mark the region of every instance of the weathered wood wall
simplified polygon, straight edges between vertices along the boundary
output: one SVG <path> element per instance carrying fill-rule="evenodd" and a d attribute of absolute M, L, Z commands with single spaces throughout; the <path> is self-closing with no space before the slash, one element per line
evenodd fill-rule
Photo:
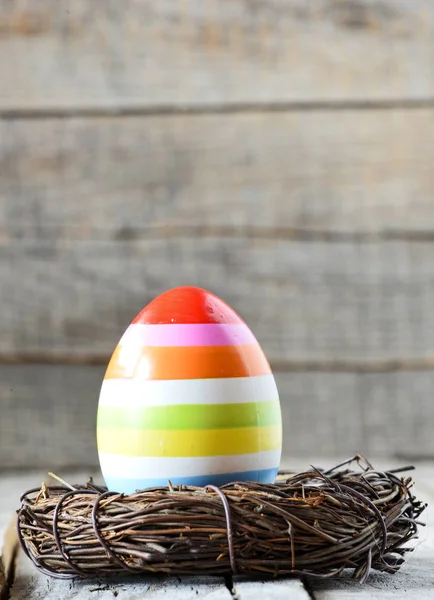
<path fill-rule="evenodd" d="M 130 320 L 151 298 L 173 285 L 198 284 L 223 296 L 250 324 L 277 372 L 286 428 L 286 455 L 348 454 L 360 450 L 368 454 L 432 456 L 434 415 L 434 167 L 434 4 L 429 0 L 378 1 L 304 0 L 188 0 L 106 2 L 45 0 L 0 3 L 0 463 L 5 467 L 95 464 L 94 427 L 96 404 L 105 361 Z"/>
<path fill-rule="evenodd" d="M 0 63 L 0 80 L 7 82 L 1 93 L 0 106 L 15 113 L 19 109 L 38 110 L 122 108 L 189 107 L 250 103 L 313 102 L 324 101 L 425 100 L 434 94 L 432 33 L 433 29 L 434 7 L 431 0 L 162 0 L 91 1 L 87 0 L 3 0 L 0 7 L 1 53 L 8 58 Z"/>

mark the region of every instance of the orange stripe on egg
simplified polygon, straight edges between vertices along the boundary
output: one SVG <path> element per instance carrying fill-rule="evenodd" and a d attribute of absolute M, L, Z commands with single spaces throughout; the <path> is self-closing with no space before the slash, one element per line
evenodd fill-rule
<path fill-rule="evenodd" d="M 259 344 L 231 346 L 198 346 L 148 347 L 118 346 L 112 356 L 105 375 L 105 379 L 129 378 L 151 380 L 171 380 L 246 377 L 270 374 L 271 370 L 268 362 Z"/>

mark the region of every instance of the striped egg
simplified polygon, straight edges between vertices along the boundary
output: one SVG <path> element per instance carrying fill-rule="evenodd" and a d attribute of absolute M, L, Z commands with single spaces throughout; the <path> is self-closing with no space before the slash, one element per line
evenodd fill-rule
<path fill-rule="evenodd" d="M 163 293 L 143 309 L 124 333 L 109 362 L 100 393 L 97 420 L 97 439 L 100 465 L 108 489 L 128 493 L 148 487 L 179 483 L 201 486 L 209 484 L 220 485 L 234 481 L 247 480 L 268 483 L 275 481 L 281 455 L 282 429 L 280 406 L 277 388 L 268 362 L 259 344 L 247 325 L 226 303 L 212 293 L 196 287 L 179 287 Z"/>

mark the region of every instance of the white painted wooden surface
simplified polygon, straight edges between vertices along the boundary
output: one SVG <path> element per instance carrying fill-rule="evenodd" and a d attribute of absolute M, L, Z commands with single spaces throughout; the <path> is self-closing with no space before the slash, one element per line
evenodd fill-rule
<path fill-rule="evenodd" d="M 225 586 L 223 578 L 191 578 L 184 580 L 173 579 L 157 581 L 149 578 L 131 579 L 113 583 L 102 580 L 83 581 L 54 579 L 41 574 L 30 564 L 27 558 L 21 553 L 18 560 L 15 582 L 12 588 L 10 600 L 84 600 L 90 598 L 97 600 L 142 600 L 161 600 L 196 600 L 201 597 L 210 600 L 231 600 L 231 594 Z"/>
<path fill-rule="evenodd" d="M 310 597 L 305 587 L 301 581 L 297 579 L 288 579 L 272 581 L 237 581 L 235 578 L 235 600 L 310 600 Z"/>
<path fill-rule="evenodd" d="M 119 600 L 161 600 L 196 600 L 201 597 L 210 600 L 232 600 L 234 596 L 238 600 L 255 600 L 259 597 L 263 600 L 309 600 L 309 595 L 299 579 L 287 579 L 274 582 L 252 581 L 235 581 L 232 594 L 228 589 L 222 577 L 168 578 L 157 580 L 148 577 L 138 578 L 127 578 L 110 582 L 103 580 L 81 581 L 64 581 L 52 579 L 37 572 L 24 555 L 20 554 L 18 561 L 15 583 L 12 589 L 10 600 L 65 600 L 70 599 L 83 600 L 90 597 L 99 600 L 111 600 L 115 597 Z"/>

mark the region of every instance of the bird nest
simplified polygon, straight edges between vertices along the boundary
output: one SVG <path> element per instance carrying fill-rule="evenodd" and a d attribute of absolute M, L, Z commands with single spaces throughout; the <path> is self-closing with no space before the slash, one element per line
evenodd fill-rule
<path fill-rule="evenodd" d="M 420 515 L 426 506 L 411 493 L 412 479 L 398 475 L 409 468 L 380 472 L 359 456 L 356 470 L 350 470 L 348 461 L 328 470 L 314 468 L 298 474 L 281 473 L 274 485 L 238 481 L 219 488 L 211 485 L 206 487 L 174 486 L 151 488 L 128 495 L 107 491 L 90 482 L 83 486 L 43 486 L 24 493 L 18 513 L 18 533 L 23 550 L 42 572 L 60 578 L 99 576 L 127 572 L 137 574 L 161 573 L 173 575 L 223 574 L 302 575 L 325 577 L 339 576 L 346 568 L 353 569 L 354 578 L 365 581 L 372 569 L 393 574 L 399 569 L 410 547 L 408 542 L 417 536 Z"/>

